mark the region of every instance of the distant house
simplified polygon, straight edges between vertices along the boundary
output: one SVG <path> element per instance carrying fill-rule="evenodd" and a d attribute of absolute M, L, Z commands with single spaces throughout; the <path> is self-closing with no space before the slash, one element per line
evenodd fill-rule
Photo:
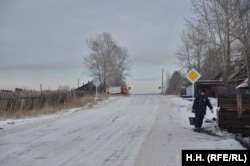
<path fill-rule="evenodd" d="M 0 98 L 3 97 L 9 96 L 13 94 L 13 91 L 7 90 L 0 90 Z"/>
<path fill-rule="evenodd" d="M 24 90 L 20 88 L 15 88 L 15 92 L 22 92 Z"/>
<path fill-rule="evenodd" d="M 75 88 L 75 92 L 80 93 L 92 94 L 96 92 L 96 88 L 94 84 L 93 85 L 93 81 L 90 82 L 89 80 L 88 83 L 84 84 L 76 89 Z M 102 84 L 97 88 L 99 89 L 97 89 L 99 93 L 102 91 Z"/>
<path fill-rule="evenodd" d="M 92 81 L 90 82 L 89 82 L 86 84 L 84 84 L 76 89 L 74 90 L 77 92 L 91 93 L 95 92 L 96 89 L 95 86 Z"/>
<path fill-rule="evenodd" d="M 9 90 L 0 90 L 1 93 L 13 93 L 13 91 Z"/>

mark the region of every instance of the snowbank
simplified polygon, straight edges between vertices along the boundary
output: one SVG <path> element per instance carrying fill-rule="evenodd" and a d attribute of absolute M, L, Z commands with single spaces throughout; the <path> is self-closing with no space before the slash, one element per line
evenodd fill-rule
<path fill-rule="evenodd" d="M 234 146 L 234 144 L 232 143 L 235 137 L 235 135 L 226 131 L 227 130 L 221 130 L 218 126 L 218 117 L 217 117 L 219 109 L 218 105 L 217 98 L 209 98 L 210 101 L 213 106 L 213 112 L 212 114 L 209 108 L 207 108 L 207 113 L 204 118 L 203 126 L 202 127 L 206 133 L 217 136 L 226 138 L 225 143 L 232 145 L 232 149 Z M 190 129 L 193 129 L 194 127 L 195 126 L 190 126 L 188 117 L 194 117 L 194 114 L 190 111 L 192 111 L 192 107 L 193 101 L 192 99 L 187 99 L 177 97 L 173 98 L 172 97 L 172 102 L 179 106 L 178 110 L 178 114 L 174 114 L 177 120 L 178 118 L 180 123 L 184 126 Z M 248 144 L 250 144 L 250 137 L 246 137 L 248 138 L 239 138 L 243 141 Z M 212 147 L 211 147 L 212 149 L 214 148 Z"/>

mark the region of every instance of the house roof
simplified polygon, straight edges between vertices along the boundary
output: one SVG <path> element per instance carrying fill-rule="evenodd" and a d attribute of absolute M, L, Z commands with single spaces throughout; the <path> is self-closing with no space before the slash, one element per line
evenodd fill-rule
<path fill-rule="evenodd" d="M 244 66 L 239 67 L 239 69 L 231 73 L 231 74 L 228 78 L 229 81 L 237 81 L 244 80 L 246 77 L 246 65 L 242 65 Z"/>
<path fill-rule="evenodd" d="M 249 86 L 248 83 L 248 78 L 246 79 L 240 84 L 236 87 L 236 89 L 245 88 L 247 88 Z"/>
<path fill-rule="evenodd" d="M 79 91 L 84 91 L 93 90 L 91 89 L 95 86 L 94 85 L 92 81 L 90 82 L 86 83 L 88 84 L 83 85 L 80 87 L 74 90 Z"/>
<path fill-rule="evenodd" d="M 196 83 L 196 84 L 201 85 L 224 85 L 224 84 L 223 80 L 198 80 Z"/>

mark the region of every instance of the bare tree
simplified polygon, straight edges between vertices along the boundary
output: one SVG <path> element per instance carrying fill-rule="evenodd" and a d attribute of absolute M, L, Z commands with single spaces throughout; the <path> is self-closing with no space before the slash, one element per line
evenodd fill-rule
<path fill-rule="evenodd" d="M 84 66 L 87 71 L 87 74 L 90 76 L 100 80 L 102 82 L 104 91 L 105 91 L 107 86 L 117 85 L 119 84 L 120 85 L 125 83 L 125 79 L 128 73 L 128 71 L 130 67 L 130 62 L 128 54 L 127 49 L 123 48 L 120 47 L 112 38 L 111 34 L 105 32 L 93 38 L 91 38 L 87 40 L 87 44 L 90 50 L 90 52 L 88 56 L 84 57 Z"/>
<path fill-rule="evenodd" d="M 200 73 L 205 58 L 204 58 L 206 50 L 207 50 L 207 33 L 205 29 L 202 24 L 198 21 L 194 20 L 186 20 L 187 30 L 182 32 L 181 38 L 181 42 L 182 42 L 178 50 L 177 51 L 177 57 L 181 63 L 183 67 L 189 70 L 192 68 L 196 68 Z"/>
<path fill-rule="evenodd" d="M 202 75 L 201 79 L 205 80 L 209 80 L 215 78 L 216 78 L 217 75 L 221 73 L 217 72 L 220 71 L 220 66 L 218 64 L 218 57 L 216 53 L 216 50 L 209 48 L 208 48 L 207 52 L 205 54 L 205 59 L 201 69 L 201 73 Z"/>
<path fill-rule="evenodd" d="M 232 34 L 241 44 L 239 48 L 239 52 L 241 52 L 242 58 L 243 60 L 244 58 L 244 63 L 247 70 L 248 84 L 250 87 L 250 1 L 248 0 L 236 0 L 234 6 L 235 15 L 234 15 L 233 19 L 234 23 L 232 27 Z"/>
<path fill-rule="evenodd" d="M 108 81 L 109 86 L 118 86 L 120 85 L 125 86 L 126 75 L 127 76 L 129 75 L 128 72 L 131 63 L 130 62 L 127 49 L 126 48 L 122 48 L 117 46 L 115 46 L 115 50 L 113 55 L 112 58 L 110 65 L 111 65 L 111 71 L 110 69 L 111 76 L 109 80 Z"/>
<path fill-rule="evenodd" d="M 234 11 L 232 10 L 233 4 L 233 0 L 193 0 L 192 2 L 193 6 L 193 10 L 197 15 L 197 16 L 201 21 L 202 19 L 205 26 L 206 24 L 207 30 L 209 33 L 211 46 L 209 47 L 213 46 L 213 50 L 217 50 L 217 57 L 220 65 L 223 72 L 225 82 L 228 77 L 228 73 L 230 68 L 231 62 L 231 43 L 233 42 L 234 38 L 234 37 L 230 35 L 231 31 L 231 25 L 233 24 L 232 17 L 234 15 Z"/>
<path fill-rule="evenodd" d="M 207 47 L 207 34 L 203 26 L 203 24 L 201 24 L 199 20 L 198 21 L 188 22 L 190 31 L 191 32 L 189 36 L 192 44 L 193 51 L 194 67 L 199 71 L 197 72 L 201 72 L 201 68 L 204 62 L 204 58 Z"/>
<path fill-rule="evenodd" d="M 178 49 L 176 53 L 178 59 L 180 63 L 181 67 L 187 70 L 190 70 L 191 69 L 193 65 L 191 59 L 192 61 L 192 47 L 191 42 L 189 38 L 189 34 L 184 30 L 181 36 L 181 44 Z"/>
<path fill-rule="evenodd" d="M 177 55 L 185 68 L 190 69 L 190 67 L 194 67 L 201 72 L 204 78 L 214 77 L 214 74 L 221 72 L 226 84 L 230 75 L 235 60 L 244 60 L 244 66 L 247 70 L 247 75 L 250 79 L 250 0 L 192 0 L 193 12 L 195 15 L 194 19 L 185 21 L 189 23 L 181 37 L 182 44 L 177 51 Z"/>

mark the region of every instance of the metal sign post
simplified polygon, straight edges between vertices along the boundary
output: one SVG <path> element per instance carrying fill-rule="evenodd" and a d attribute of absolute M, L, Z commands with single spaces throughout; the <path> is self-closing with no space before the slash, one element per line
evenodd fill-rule
<path fill-rule="evenodd" d="M 201 77 L 201 75 L 197 70 L 193 69 L 192 69 L 187 73 L 186 77 L 192 84 L 192 97 L 194 100 L 194 95 L 195 89 L 194 85 L 197 80 Z"/>
<path fill-rule="evenodd" d="M 97 80 L 93 80 L 93 84 L 95 85 L 96 89 L 96 100 L 98 97 L 98 86 L 102 83 L 100 81 L 96 79 Z"/>

